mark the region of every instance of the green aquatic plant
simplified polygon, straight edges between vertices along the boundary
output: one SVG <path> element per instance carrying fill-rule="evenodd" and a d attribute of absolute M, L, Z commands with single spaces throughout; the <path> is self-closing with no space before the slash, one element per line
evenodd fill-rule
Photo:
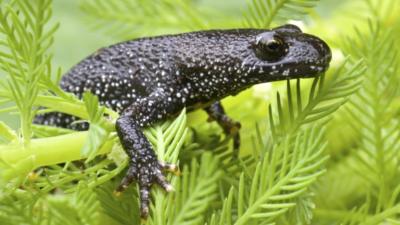
<path fill-rule="evenodd" d="M 146 129 L 145 133 L 161 160 L 180 164 L 181 174 L 167 175 L 176 190 L 168 194 L 156 187 L 152 192 L 151 212 L 147 221 L 140 221 L 137 189 L 134 185 L 120 195 L 112 194 L 121 179 L 120 173 L 126 168 L 128 160 L 118 141 L 114 127 L 118 113 L 100 105 L 94 95 L 85 92 L 82 100 L 60 89 L 57 85 L 63 72 L 55 66 L 52 50 L 55 31 L 64 24 L 53 23 L 52 0 L 0 0 L 0 114 L 17 114 L 20 127 L 12 127 L 8 121 L 0 122 L 0 224 L 138 224 L 143 223 L 156 225 L 203 224 L 215 225 L 266 224 L 288 225 L 299 224 L 400 224 L 400 131 L 399 44 L 396 40 L 400 32 L 400 16 L 395 13 L 400 7 L 398 0 L 381 1 L 375 0 L 337 1 L 299 0 L 258 0 L 238 1 L 233 7 L 223 4 L 217 7 L 213 1 L 177 0 L 123 0 L 111 1 L 89 0 L 80 1 L 81 15 L 93 29 L 119 40 L 142 36 L 202 29 L 243 27 L 266 28 L 293 20 L 303 20 L 307 30 L 328 41 L 335 53 L 331 67 L 327 73 L 311 80 L 289 80 L 273 85 L 268 94 L 270 99 L 256 97 L 257 90 L 250 90 L 223 102 L 229 113 L 243 122 L 241 156 L 232 160 L 230 141 L 214 123 L 206 124 L 202 114 L 187 114 L 184 109 L 177 118 Z M 89 131 L 78 132 L 65 129 L 31 124 L 35 114 L 58 111 L 78 116 L 91 124 Z"/>

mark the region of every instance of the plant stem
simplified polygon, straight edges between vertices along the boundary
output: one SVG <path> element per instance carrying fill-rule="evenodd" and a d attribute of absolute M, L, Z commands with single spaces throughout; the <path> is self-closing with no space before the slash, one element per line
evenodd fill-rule
<path fill-rule="evenodd" d="M 12 165 L 11 168 L 14 169 L 14 165 L 17 165 L 23 161 L 28 159 L 31 164 L 30 168 L 25 168 L 24 171 L 29 170 L 30 171 L 42 166 L 51 165 L 70 161 L 79 160 L 84 158 L 81 154 L 81 150 L 87 138 L 88 132 L 84 131 L 85 132 L 76 132 L 69 134 L 46 138 L 32 139 L 30 144 L 27 148 L 20 144 L 10 145 L 0 145 L 0 161 L 4 162 L 7 165 Z M 100 149 L 97 154 L 104 154 L 110 152 L 114 143 L 112 139 L 106 141 L 104 145 Z M 9 174 L 16 176 L 21 174 Z"/>

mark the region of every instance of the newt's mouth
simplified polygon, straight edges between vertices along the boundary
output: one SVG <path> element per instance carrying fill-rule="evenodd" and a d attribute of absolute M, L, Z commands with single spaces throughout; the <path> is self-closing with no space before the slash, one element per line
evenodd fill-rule
<path fill-rule="evenodd" d="M 269 66 L 264 69 L 261 69 L 257 72 L 264 73 L 270 75 L 270 80 L 279 80 L 289 78 L 306 78 L 315 77 L 325 72 L 328 68 L 331 60 L 331 55 L 326 53 L 326 56 L 320 59 L 312 61 L 312 60 L 308 61 L 304 61 L 299 63 L 291 63 L 281 64 L 277 63 L 276 65 Z"/>
<path fill-rule="evenodd" d="M 331 59 L 331 55 L 330 54 L 320 60 L 316 61 L 312 63 L 306 63 L 292 66 L 291 73 L 288 74 L 289 77 L 298 78 L 302 78 L 315 77 L 327 71 L 328 70 Z"/>
<path fill-rule="evenodd" d="M 323 58 L 317 61 L 316 62 L 314 65 L 307 65 L 309 72 L 310 73 L 305 73 L 304 75 L 308 77 L 314 77 L 319 75 L 327 71 L 329 67 L 332 56 L 330 50 Z"/>

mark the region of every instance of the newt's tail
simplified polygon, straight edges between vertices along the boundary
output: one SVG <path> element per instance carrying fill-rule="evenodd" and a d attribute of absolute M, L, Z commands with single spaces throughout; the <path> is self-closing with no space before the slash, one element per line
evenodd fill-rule
<path fill-rule="evenodd" d="M 80 122 L 78 123 L 79 118 L 66 114 L 58 112 L 50 112 L 48 113 L 40 114 L 35 117 L 33 121 L 34 124 L 52 126 L 70 129 L 82 131 L 83 130 L 88 130 L 89 126 L 90 125 L 86 122 Z"/>

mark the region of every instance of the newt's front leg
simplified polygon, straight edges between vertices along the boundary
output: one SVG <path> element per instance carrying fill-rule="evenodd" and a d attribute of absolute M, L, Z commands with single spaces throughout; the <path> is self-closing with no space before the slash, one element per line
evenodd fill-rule
<path fill-rule="evenodd" d="M 240 135 L 239 131 L 242 125 L 238 122 L 233 120 L 227 116 L 223 107 L 219 101 L 215 102 L 211 105 L 203 109 L 208 113 L 209 117 L 208 122 L 213 121 L 215 120 L 224 131 L 226 135 L 232 136 L 233 140 L 233 144 L 234 156 L 237 157 L 239 153 L 240 141 Z"/>
<path fill-rule="evenodd" d="M 162 106 L 163 93 L 159 93 L 155 92 L 155 93 L 133 105 L 126 109 L 116 123 L 116 129 L 122 145 L 130 159 L 129 167 L 127 172 L 116 191 L 121 192 L 127 188 L 133 181 L 137 181 L 139 186 L 141 217 L 146 219 L 149 213 L 150 193 L 151 186 L 155 183 L 159 184 L 162 188 L 168 192 L 174 189 L 164 176 L 163 171 L 172 171 L 177 170 L 176 165 L 164 163 L 159 161 L 149 142 L 142 131 L 144 127 L 149 125 L 158 118 L 167 116 L 167 112 Z"/>

